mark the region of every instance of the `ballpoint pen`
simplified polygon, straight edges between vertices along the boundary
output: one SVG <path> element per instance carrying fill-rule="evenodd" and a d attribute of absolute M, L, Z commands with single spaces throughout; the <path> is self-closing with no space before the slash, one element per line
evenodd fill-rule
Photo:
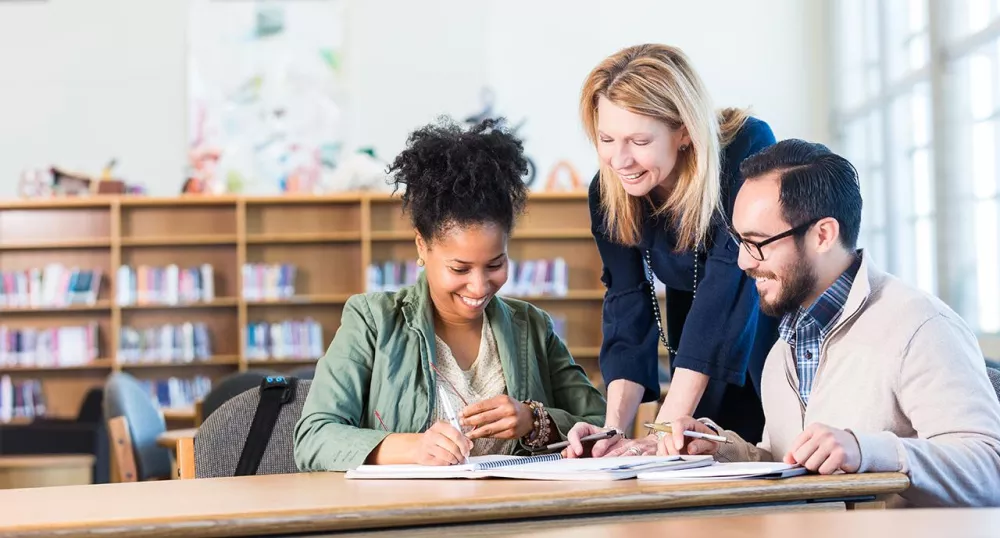
<path fill-rule="evenodd" d="M 458 419 L 457 414 L 448 396 L 443 387 L 439 386 L 438 389 L 438 396 L 441 401 L 442 409 L 448 421 L 454 428 L 462 433 L 462 429 Z"/>
<path fill-rule="evenodd" d="M 723 436 L 698 432 L 689 430 L 683 431 L 683 435 L 688 437 L 709 440 L 721 443 L 732 443 L 729 439 Z M 645 423 L 644 426 L 658 432 L 667 433 L 672 433 L 673 431 L 669 424 L 653 423 Z"/>

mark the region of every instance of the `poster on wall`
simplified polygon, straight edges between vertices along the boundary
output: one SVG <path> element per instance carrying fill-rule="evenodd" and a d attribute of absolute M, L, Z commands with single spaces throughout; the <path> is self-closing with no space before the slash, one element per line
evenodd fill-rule
<path fill-rule="evenodd" d="M 342 67 L 345 23 L 345 0 L 192 0 L 189 14 L 187 99 L 188 103 L 188 172 L 184 192 L 239 192 L 257 194 L 322 192 L 323 177 L 333 171 L 345 134 L 345 84 Z"/>

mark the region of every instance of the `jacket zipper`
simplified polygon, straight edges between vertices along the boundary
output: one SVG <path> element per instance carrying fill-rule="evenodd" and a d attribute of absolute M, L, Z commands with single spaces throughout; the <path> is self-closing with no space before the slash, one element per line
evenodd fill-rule
<path fill-rule="evenodd" d="M 823 340 L 820 351 L 819 364 L 813 379 L 813 387 L 817 384 L 821 370 L 825 363 L 826 349 L 831 338 L 840 332 L 845 325 L 859 314 L 867 303 L 868 296 L 866 295 L 862 300 L 858 307 L 847 317 L 842 320 L 838 321 L 837 325 Z M 807 407 L 797 386 L 796 385 L 786 362 L 785 367 L 786 380 L 796 395 L 800 406 L 800 428 L 804 430 L 806 426 L 806 417 Z M 793 346 L 792 353 L 793 361 L 793 366 L 797 365 L 797 353 Z"/>

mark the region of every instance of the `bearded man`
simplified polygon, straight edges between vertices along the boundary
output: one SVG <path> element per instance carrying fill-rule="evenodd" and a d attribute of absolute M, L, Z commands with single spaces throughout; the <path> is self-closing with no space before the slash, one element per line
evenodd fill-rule
<path fill-rule="evenodd" d="M 909 490 L 886 499 L 890 506 L 1000 506 L 1000 402 L 989 381 L 977 339 L 965 322 L 940 300 L 879 270 L 869 254 L 857 248 L 861 219 L 862 202 L 857 172 L 850 162 L 819 144 L 787 139 L 745 160 L 740 167 L 745 182 L 738 193 L 732 219 L 732 234 L 740 249 L 738 265 L 756 281 L 762 311 L 780 318 L 780 336 L 765 361 L 761 391 L 766 424 L 762 441 L 754 446 L 708 420 L 685 417 L 673 422 L 673 434 L 661 437 L 661 451 L 672 454 L 715 454 L 720 461 L 785 461 L 818 473 L 903 472 L 912 481 Z M 685 430 L 720 433 L 734 442 L 722 444 L 682 435 Z"/>

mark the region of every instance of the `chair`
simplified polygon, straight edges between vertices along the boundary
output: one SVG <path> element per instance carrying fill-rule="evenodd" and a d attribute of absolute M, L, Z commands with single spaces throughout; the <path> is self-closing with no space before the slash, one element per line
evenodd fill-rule
<path fill-rule="evenodd" d="M 102 412 L 103 388 L 94 388 L 87 392 L 76 418 L 63 418 L 37 417 L 31 423 L 15 425 L 9 424 L 0 425 L 0 455 L 20 455 L 71 454 L 76 453 L 91 454 L 95 457 L 92 473 L 94 483 L 106 483 L 110 482 L 108 435 Z"/>
<path fill-rule="evenodd" d="M 225 477 L 234 475 L 239 460 L 260 400 L 260 387 L 254 387 L 228 400 L 204 420 L 194 440 L 194 478 Z M 310 380 L 295 380 L 295 391 L 292 399 L 282 407 L 256 473 L 258 475 L 293 473 L 298 472 L 293 453 L 294 428 L 301 415 L 303 406 L 311 384 Z M 180 451 L 177 458 L 182 458 Z"/>
<path fill-rule="evenodd" d="M 303 380 L 311 380 L 314 378 L 316 366 L 312 366 L 307 366 L 298 368 L 292 371 L 289 375 L 298 379 Z"/>
<path fill-rule="evenodd" d="M 991 367 L 987 367 L 988 376 L 995 392 L 996 392 L 998 399 L 1000 399 L 1000 369 Z"/>
<path fill-rule="evenodd" d="M 125 482 L 169 478 L 171 471 L 170 451 L 157 445 L 157 437 L 167 429 L 163 415 L 153 402 L 151 396 L 133 376 L 122 372 L 116 372 L 109 377 L 104 389 L 104 419 L 107 425 L 112 444 L 112 449 L 118 468 L 118 481 Z"/>
<path fill-rule="evenodd" d="M 277 372 L 268 370 L 249 370 L 245 372 L 237 373 L 226 376 L 213 386 L 211 390 L 197 406 L 198 410 L 195 426 L 200 427 L 201 423 L 217 409 L 231 398 L 251 388 L 259 386 L 263 378 L 272 375 L 281 375 Z"/>

